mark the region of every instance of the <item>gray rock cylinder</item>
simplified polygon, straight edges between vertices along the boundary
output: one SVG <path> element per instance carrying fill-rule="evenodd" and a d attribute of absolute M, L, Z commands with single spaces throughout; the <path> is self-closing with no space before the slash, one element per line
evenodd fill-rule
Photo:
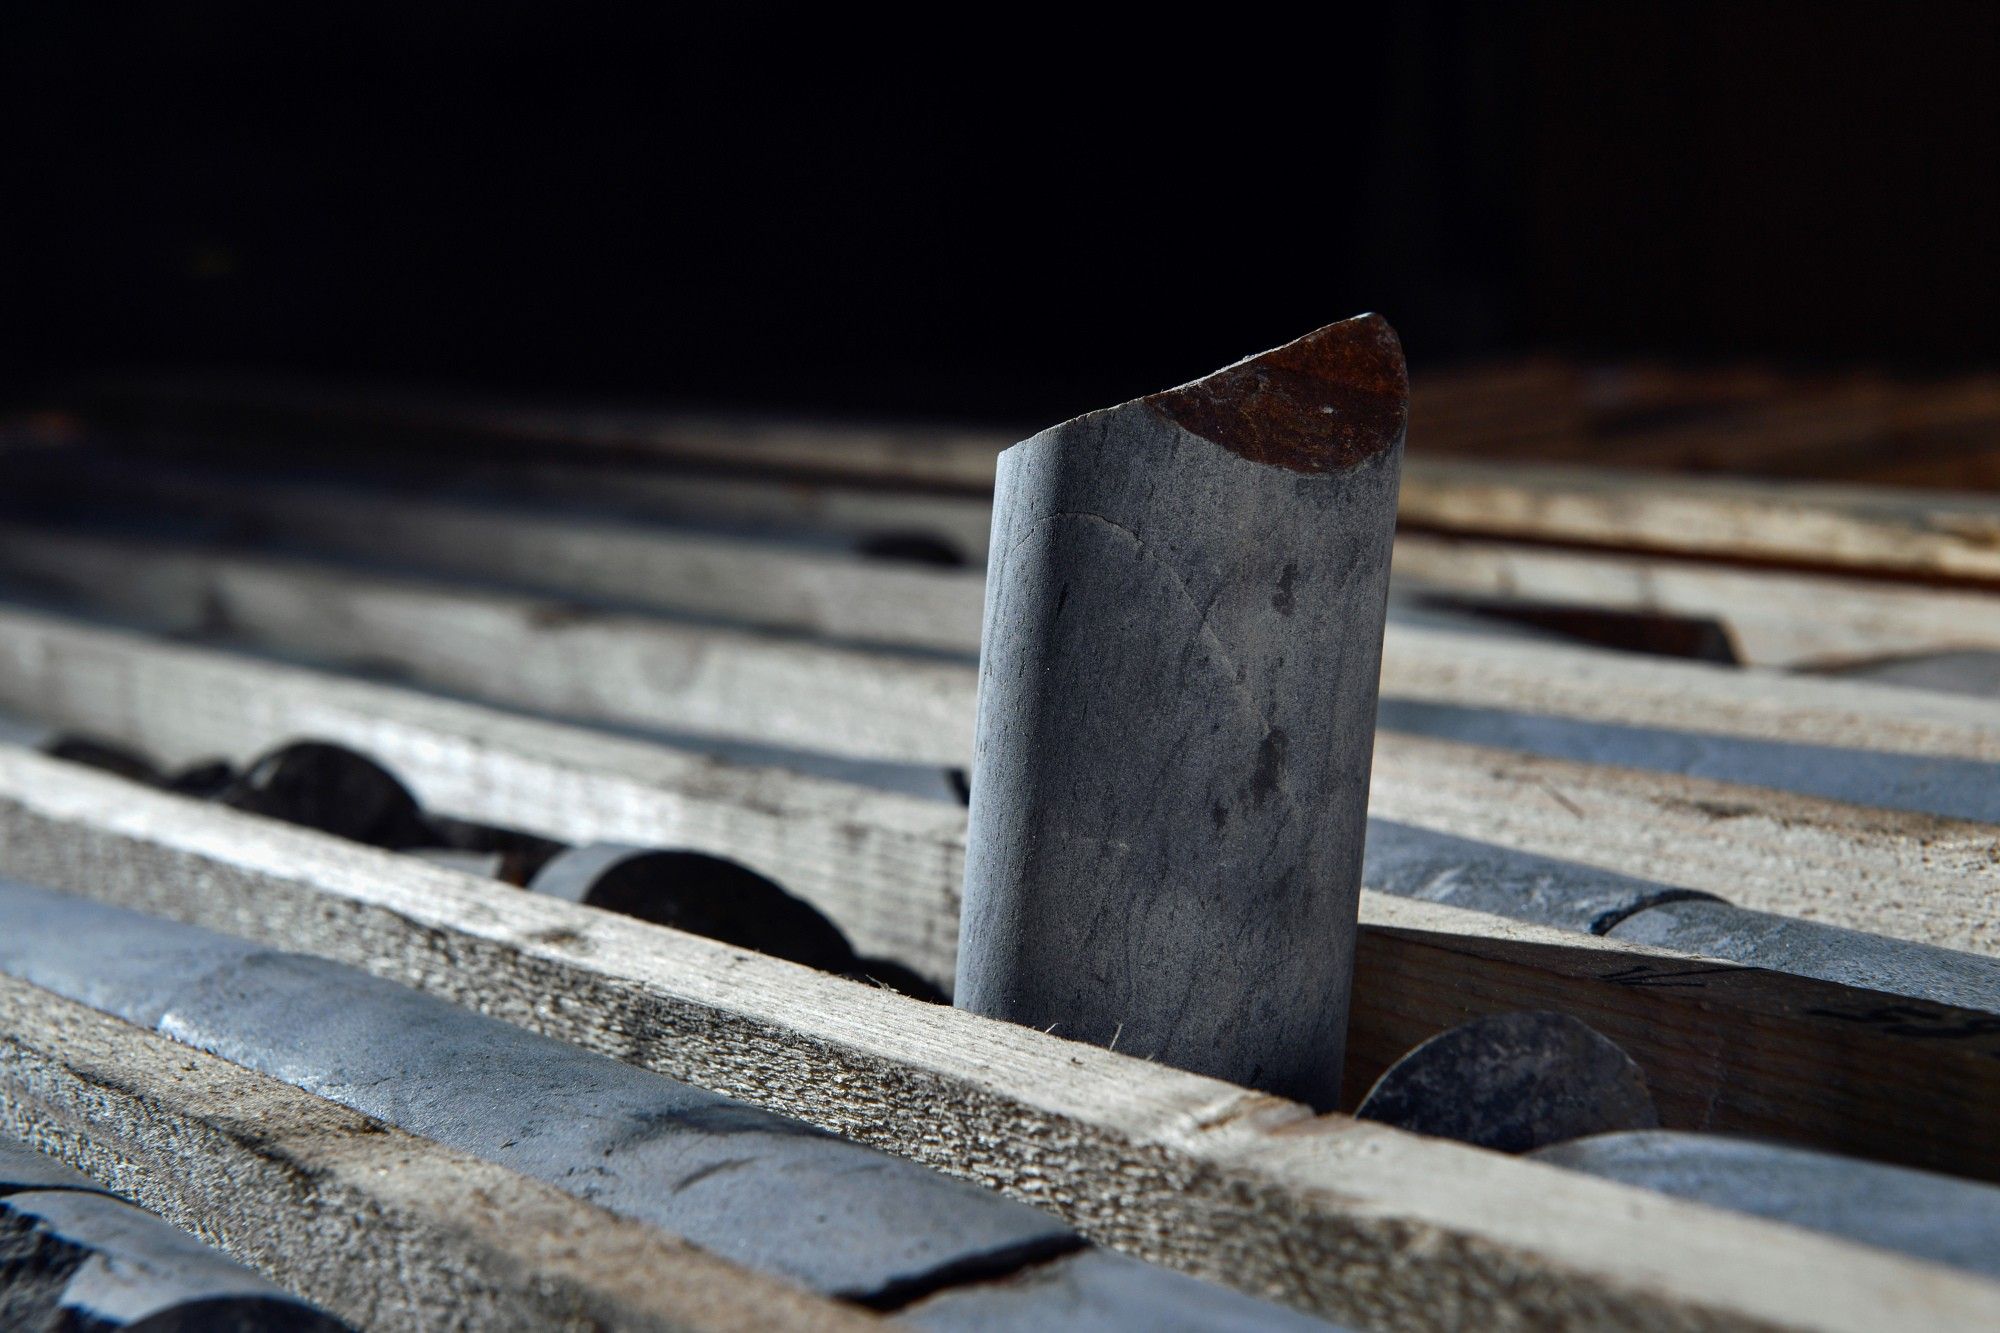
<path fill-rule="evenodd" d="M 2000 1189 L 1991 1184 L 1735 1136 L 1669 1130 L 1594 1135 L 1534 1152 L 1537 1160 L 1716 1207 L 1754 1215 L 2000 1278 Z"/>
<path fill-rule="evenodd" d="M 957 1001 L 961 1007 L 1325 1106 L 1337 1100 L 1347 1013 L 1389 562 L 1407 411 L 1407 374 L 1394 330 L 1372 314 L 1333 325 L 1190 384 L 1063 423 L 1003 452 L 999 465 L 987 598 Z"/>

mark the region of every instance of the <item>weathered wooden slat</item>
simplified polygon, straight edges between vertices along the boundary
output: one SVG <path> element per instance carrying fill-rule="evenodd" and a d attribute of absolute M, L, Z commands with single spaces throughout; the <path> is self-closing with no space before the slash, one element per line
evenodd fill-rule
<path fill-rule="evenodd" d="M 1391 821 L 1371 818 L 1362 881 L 1375 891 L 1591 934 L 1637 940 L 1687 955 L 1765 968 L 1942 1004 L 1985 1010 L 2000 1009 L 2000 959 L 1743 907 L 1707 893 Z"/>
<path fill-rule="evenodd" d="M 1076 1233 L 1045 1212 L 784 1117 L 469 1010 L 354 968 L 76 896 L 0 880 L 0 970 L 434 1141 L 549 1183 L 610 1211 L 692 1241 L 706 1252 L 883 1311 L 965 1284 L 1003 1283 L 1088 1248 Z M 1188 1333 L 1301 1333 L 1301 1324 L 1340 1333 L 1280 1308 L 1136 1263 L 1114 1286 L 1184 1307 Z M 1026 1330 L 1033 1315 L 1011 1316 L 1003 1302 L 1001 1328 Z M 1076 1279 L 1086 1295 L 1106 1275 L 1094 1266 Z"/>
<path fill-rule="evenodd" d="M 1693 372 L 1656 367 L 1583 368 L 1549 361 L 1528 361 L 1417 376 L 1412 395 L 1414 465 L 1405 481 L 1405 519 L 1431 524 L 1445 507 L 1472 521 L 1444 525 L 1484 532 L 1519 502 L 1482 513 L 1482 500 L 1466 493 L 1449 503 L 1417 474 L 1427 470 L 1462 481 L 1493 475 L 1492 457 L 1616 463 L 1618 472 L 1598 472 L 1600 497 L 1636 486 L 1632 468 L 1693 468 L 1810 477 L 1830 474 L 1983 485 L 1994 471 L 1989 444 L 2000 430 L 2000 385 L 1990 376 L 1921 385 L 1865 376 L 1825 379 L 1776 376 L 1755 369 Z M 654 413 L 567 411 L 411 398 L 338 387 L 184 380 L 125 384 L 99 398 L 106 419 L 176 424 L 239 440 L 335 443 L 350 462 L 356 447 L 407 452 L 411 444 L 476 443 L 526 460 L 537 456 L 851 479 L 880 486 L 925 486 L 978 494 L 990 491 L 994 457 L 1019 434 L 911 426 L 875 428 Z M 1608 515 L 1594 525 L 1611 545 L 1662 543 L 1667 550 L 1713 539 L 1731 526 L 1712 513 L 1682 532 L 1665 512 L 1707 483 L 1672 483 L 1630 508 L 1653 511 L 1629 538 Z M 1795 504 L 1759 505 L 1780 520 L 1762 535 L 1737 534 L 1767 557 L 1851 564 L 1852 552 L 1816 550 Z M 1771 498 L 1796 489 L 1805 506 L 1844 502 L 1833 487 L 1769 488 L 1731 481 L 1715 484 L 1728 509 L 1762 489 Z M 1849 490 L 1845 499 L 1868 501 L 1868 493 Z"/>
<path fill-rule="evenodd" d="M 878 1322 L 861 1311 L 747 1272 L 648 1226 L 618 1218 L 551 1187 L 388 1128 L 377 1121 L 8 977 L 0 977 L 0 1129 L 54 1153 L 363 1329 L 466 1327 L 527 1330 L 584 1325 L 639 1329 L 761 1330 L 776 1327 L 867 1328 Z"/>
<path fill-rule="evenodd" d="M 770 769 L 742 768 L 657 746 L 382 685 L 0 608 L 0 706 L 133 746 L 172 766 L 222 755 L 238 762 L 305 735 L 352 745 L 390 766 L 435 810 L 569 840 L 691 847 L 738 859 L 804 896 L 835 919 L 864 952 L 894 956 L 939 981 L 952 976 L 965 839 L 965 812 L 948 805 Z M 1603 767 L 1384 732 L 1378 734 L 1370 810 L 1375 816 L 1715 894 L 1742 905 L 1959 949 L 2000 954 L 1989 902 L 2000 872 L 1990 826 L 1846 805 L 1722 782 Z"/>
<path fill-rule="evenodd" d="M 1419 378 L 1413 438 L 1430 450 L 1486 460 L 1523 459 L 1780 476 L 1866 478 L 1911 474 L 1939 477 L 1946 484 L 1977 484 L 2000 425 L 2000 388 L 1991 375 L 1928 381 L 1897 380 L 1878 374 L 1805 376 L 1748 368 L 1694 371 L 1653 365 L 1585 366 L 1554 361 L 1478 366 Z"/>
<path fill-rule="evenodd" d="M 386 686 L 70 622 L 37 613 L 0 609 L 0 706 L 137 747 L 172 766 L 220 756 L 241 763 L 284 741 L 310 736 L 350 745 L 392 767 L 431 808 L 492 824 L 555 832 L 564 840 L 695 847 L 738 859 L 830 912 L 863 952 L 895 956 L 946 980 L 957 937 L 956 913 L 937 913 L 939 898 L 955 904 L 963 874 L 964 811 L 956 806 L 772 769 L 746 768 L 672 749 Z"/>
<path fill-rule="evenodd" d="M 317 563 L 235 555 L 162 543 L 78 537 L 38 530 L 0 531 L 0 568 L 36 586 L 84 598 L 99 609 L 171 630 L 220 632 L 236 642 L 350 666 L 392 667 L 428 684 L 520 706 L 606 722 L 753 740 L 849 756 L 948 765 L 965 763 L 971 753 L 976 672 L 966 664 L 916 660 L 373 574 Z"/>
<path fill-rule="evenodd" d="M 1884 377 L 1858 376 L 1812 384 L 1689 420 L 1662 422 L 1622 434 L 1591 453 L 1622 466 L 1668 470 L 1688 469 L 1800 478 L 1863 477 L 1883 455 L 1937 456 L 1992 444 L 2000 427 L 2000 381 L 1985 375 L 1928 383 L 1898 381 Z"/>
<path fill-rule="evenodd" d="M 1553 1010 L 1578 1018 L 1625 1049 L 1645 1072 L 1664 1126 L 1776 1137 L 1861 1156 L 2000 1180 L 2000 1174 L 1947 1142 L 1984 1137 L 1982 1114 L 1967 1103 L 1953 1111 L 1973 1064 L 2000 1051 L 2000 1021 L 1991 1011 L 1946 1008 L 1821 981 L 1671 955 L 1618 960 L 1595 950 L 1621 941 L 1557 933 L 1531 939 L 1511 932 L 1475 946 L 1480 963 L 1469 964 L 1466 937 L 1452 932 L 1388 923 L 1420 904 L 1379 896 L 1364 913 L 1366 946 L 1359 953 L 1353 1002 L 1356 1039 L 1367 1038 L 1348 1072 L 1362 1088 L 1409 1048 L 1380 1038 L 1385 1034 L 1421 1039 L 1472 1018 L 1531 1009 Z M 1918 1068 L 1947 1044 L 1967 1063 L 1957 1072 Z M 1894 1030 L 1900 1040 L 1879 1046 L 1856 1036 Z M 1843 1093 L 1828 1093 L 1828 1082 L 1849 1083 Z"/>
<path fill-rule="evenodd" d="M 460 592 L 427 582 L 386 579 L 336 567 L 215 554 L 173 545 L 108 541 L 0 528 L 0 567 L 70 590 L 94 604 L 173 625 L 227 628 L 237 640 L 358 666 L 391 663 L 428 683 L 554 713 L 832 750 L 859 749 L 883 758 L 948 765 L 968 762 L 976 678 L 970 666 L 827 648 L 633 617 L 575 614 L 535 599 Z M 1514 643 L 1407 623 L 1391 625 L 1385 644 L 1383 726 L 1606 763 L 1728 778 L 1845 801 L 1986 821 L 1997 819 L 1985 765 L 2000 754 L 2000 703 L 1839 681 L 1798 679 L 1540 643 Z"/>
<path fill-rule="evenodd" d="M 71 895 L 0 879 L 0 971 L 299 1086 L 390 1124 L 575 1193 L 608 1210 L 682 1236 L 714 1254 L 829 1295 L 881 1306 L 902 1292 L 936 1289 L 962 1275 L 999 1275 L 1075 1249 L 1076 1235 L 1048 1215 L 783 1118 L 485 1016 L 352 968 Z"/>
<path fill-rule="evenodd" d="M 1811 377 L 1780 375 L 1756 367 L 1693 370 L 1655 365 L 1585 366 L 1547 358 L 1527 358 L 1423 373 L 1412 392 L 1414 437 L 1426 450 L 1555 458 L 1605 456 L 1709 467 L 1848 457 L 1856 446 L 1992 423 L 1995 397 L 1991 381 L 1977 378 L 1936 384 L 1898 384 L 1879 376 Z M 410 395 L 362 386 L 157 377 L 104 386 L 93 406 L 108 419 L 180 426 L 231 438 L 372 440 L 444 451 L 461 442 L 684 466 L 691 464 L 852 476 L 884 484 L 926 483 L 976 488 L 989 481 L 992 456 L 1020 436 L 933 426 L 862 427 L 818 422 L 718 418 L 672 412 L 599 410 Z"/>
<path fill-rule="evenodd" d="M 1501 442 L 1514 447 L 1544 449 L 1554 440 L 1573 446 L 1602 441 L 1605 435 L 1642 428 L 1647 422 L 1715 413 L 1823 391 L 1826 383 L 1751 365 L 1693 369 L 1654 362 L 1584 364 L 1544 356 L 1483 362 L 1423 372 L 1414 387 L 1413 406 L 1432 448 L 1460 448 Z M 1475 435 L 1471 427 L 1488 427 Z"/>
<path fill-rule="evenodd" d="M 1741 784 L 1595 765 L 1414 736 L 1378 733 L 1371 796 L 1373 815 L 1524 851 L 1708 892 L 1745 907 L 2000 957 L 2000 930 L 1988 906 L 2000 881 L 1995 829 L 1992 825 L 1847 804 Z"/>
<path fill-rule="evenodd" d="M 744 479 L 700 474 L 529 464 L 514 468 L 476 467 L 454 470 L 453 477 L 489 493 L 544 504 L 557 500 L 654 520 L 718 522 L 866 539 L 892 534 L 925 534 L 942 539 L 973 567 L 985 564 L 991 520 L 991 502 L 985 495 L 884 489 L 857 484 L 791 479 Z"/>
<path fill-rule="evenodd" d="M 1523 642 L 1412 626 L 1392 626 L 1384 646 L 1383 695 L 1388 698 L 1787 743 L 2000 762 L 2000 704 L 1953 695 L 1710 665 L 1592 649 Z"/>
<path fill-rule="evenodd" d="M 1433 591 L 1510 602 L 1714 619 L 1723 627 L 1739 660 L 1751 665 L 1792 668 L 1820 667 L 1954 649 L 2000 647 L 2000 598 L 1992 594 L 1815 574 L 1795 574 L 1665 558 L 1564 550 L 1510 542 L 1450 538 L 1408 532 L 1398 539 L 1394 561 L 1398 586 L 1406 592 Z"/>
<path fill-rule="evenodd" d="M 358 508 L 383 500 L 402 512 L 491 513 L 497 508 L 568 517 L 572 530 L 588 534 L 591 522 L 614 521 L 631 528 L 676 527 L 688 532 L 783 533 L 796 541 L 854 549 L 888 536 L 921 535 L 937 538 L 974 568 L 985 562 L 991 519 L 990 497 L 877 487 L 809 478 L 741 477 L 630 466 L 592 466 L 456 459 L 448 464 L 407 457 L 342 467 L 334 459 L 312 469 L 308 481 L 268 459 L 228 468 L 191 462 L 173 465 L 129 457 L 106 447 L 0 457 L 5 476 L 18 496 L 79 512 L 157 516 L 180 513 L 250 532 L 270 532 L 260 518 L 267 502 L 283 503 L 313 524 L 315 543 L 346 538 Z"/>
<path fill-rule="evenodd" d="M 1563 468 L 1420 458 L 1414 454 L 1406 467 L 1398 515 L 1406 528 L 1782 563 L 1818 568 L 1846 568 L 1988 582 L 2000 577 L 2000 501 L 1948 492 L 1894 492 L 1849 486 L 1654 476 L 1601 469 Z"/>
<path fill-rule="evenodd" d="M 386 489 L 356 489 L 126 469 L 91 477 L 88 504 L 110 496 L 326 552 L 513 584 L 537 591 L 857 640 L 977 653 L 983 581 L 976 572 L 910 568 L 851 555 L 637 524 L 596 522 L 454 499 L 414 498 Z M 1396 578 L 1409 589 L 1572 607 L 1716 619 L 1745 663 L 1781 667 L 1824 666 L 1924 651 L 2000 645 L 2000 602 L 1984 594 L 1898 583 L 1416 533 L 1397 539 Z M 796 497 L 819 496 L 825 508 L 863 499 L 875 532 L 940 532 L 983 561 L 991 506 L 971 499 L 816 489 L 808 486 L 684 477 L 652 481 L 663 496 L 685 487 L 682 512 L 693 518 L 710 506 L 779 524 L 814 521 L 815 510 Z M 604 494 L 628 492 L 637 480 L 603 480 Z"/>
<path fill-rule="evenodd" d="M 261 538 L 295 554 L 301 548 L 381 566 L 385 561 L 423 575 L 450 574 L 542 595 L 819 635 L 976 656 L 980 647 L 984 579 L 975 571 L 919 569 L 786 542 L 634 524 L 594 522 L 455 499 L 409 499 L 390 491 L 180 477 L 108 463 L 81 493 L 67 468 L 52 491 L 46 477 L 22 482 L 31 515 L 36 493 L 95 517 L 122 518 L 150 531 L 166 513 L 220 527 L 233 538 Z M 22 576 L 81 592 L 105 559 L 134 547 L 32 527 L 13 531 Z M 991 506 L 983 501 L 871 494 L 883 512 L 904 518 L 891 532 L 928 532 L 926 516 L 941 503 L 959 504 L 977 516 L 976 556 L 983 561 Z M 128 596 L 120 604 L 155 615 L 192 616 L 192 598 L 186 593 L 153 607 Z M 781 497 L 795 488 L 776 483 L 717 483 L 707 478 L 685 478 L 692 485 L 734 484 Z M 80 560 L 67 561 L 46 542 L 82 540 Z M 1391 619 L 1410 614 L 1392 603 Z"/>
<path fill-rule="evenodd" d="M 0 528 L 0 571 L 112 611 L 183 629 L 208 628 L 253 645 L 351 665 L 392 665 L 427 683 L 554 713 L 668 729 L 694 730 L 867 757 L 955 765 L 969 762 L 976 673 L 969 665 L 904 658 L 590 610 L 305 562 L 238 555 L 165 543 L 83 537 L 33 528 Z M 2000 761 L 2000 703 L 1836 680 L 1810 679 L 1393 624 L 1384 643 L 1383 697 L 1798 743 Z"/>
<path fill-rule="evenodd" d="M 558 900 L 508 892 L 448 871 L 24 755 L 10 755 L 0 813 L 3 869 L 81 894 L 345 961 L 547 1033 L 821 1124 L 1042 1203 L 1112 1245 L 1339 1318 L 1404 1327 L 1977 1327 L 2000 1318 L 2000 1286 L 1454 1145 L 1331 1116 L 1138 1060 L 933 1006 Z M 1576 1006 L 1595 1025 L 1627 1013 L 1617 1036 L 1711 1073 L 1708 1088 L 1653 1075 L 1716 1123 L 1730 1104 L 1750 1110 L 1775 1091 L 1792 1134 L 1815 1099 L 1833 1124 L 1931 1147 L 1958 1135 L 1980 1150 L 1995 1035 L 1929 1041 L 1870 1020 L 1863 993 L 1746 970 L 1689 971 L 1670 955 L 1421 904 L 1389 902 L 1397 921 L 1372 920 L 1357 995 L 1384 997 L 1399 970 L 1430 973 L 1394 1003 L 1430 1009 L 1426 1023 L 1526 1000 Z M 1359 1030 L 1408 1036 L 1396 1023 L 1368 1019 Z M 1872 1071 L 1865 1081 L 1828 1076 L 1854 1065 Z"/>
<path fill-rule="evenodd" d="M 1832 801 L 1983 823 L 2000 823 L 2000 788 L 1992 761 L 1826 744 L 1761 736 L 1565 716 L 1525 708 L 1485 707 L 1422 699 L 1387 698 L 1378 709 L 1378 727 L 1395 733 L 1498 748 L 1587 764 L 1623 767 L 1764 787 Z"/>
<path fill-rule="evenodd" d="M 357 449 L 404 450 L 415 442 L 443 450 L 462 445 L 524 457 L 641 461 L 653 464 L 852 478 L 990 492 L 996 455 L 1014 439 L 1003 434 L 945 426 L 835 424 L 680 412 L 584 410 L 446 399 L 350 388 L 265 381 L 175 378 L 105 385 L 94 399 L 95 416 L 192 429 L 222 440 L 268 445 L 271 438 L 332 443 L 350 453 Z"/>
<path fill-rule="evenodd" d="M 984 580 L 976 572 L 923 568 L 836 551 L 647 525 L 589 520 L 507 508 L 325 486 L 271 483 L 216 484 L 166 473 L 114 474 L 92 481 L 87 496 L 101 502 L 106 490 L 125 503 L 226 526 L 235 535 L 255 535 L 287 545 L 371 561 L 514 584 L 565 596 L 852 640 L 977 653 Z"/>

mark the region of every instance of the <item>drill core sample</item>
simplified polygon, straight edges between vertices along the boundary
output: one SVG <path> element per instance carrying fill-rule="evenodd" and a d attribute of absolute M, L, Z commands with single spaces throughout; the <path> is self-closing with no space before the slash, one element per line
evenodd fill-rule
<path fill-rule="evenodd" d="M 1365 316 L 1332 325 L 1187 385 L 1065 422 L 1003 452 L 999 466 L 986 608 L 957 1001 L 961 1007 L 1329 1107 L 1339 1095 L 1389 563 L 1407 408 L 1407 379 L 1398 338 L 1380 317 Z"/>

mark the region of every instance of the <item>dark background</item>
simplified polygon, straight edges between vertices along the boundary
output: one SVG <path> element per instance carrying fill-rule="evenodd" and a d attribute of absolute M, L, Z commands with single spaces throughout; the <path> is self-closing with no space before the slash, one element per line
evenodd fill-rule
<path fill-rule="evenodd" d="M 773 10 L 726 32 L 697 30 L 678 7 L 412 5 L 403 10 L 338 9 L 274 25 L 261 7 L 12 5 L 0 21 L 0 137 L 9 185 L 0 217 L 0 391 L 15 405 L 58 397 L 79 377 L 119 367 L 187 365 L 350 376 L 545 395 L 1041 422 L 1175 381 L 1362 308 L 1387 313 L 1421 368 L 1521 350 L 1929 369 L 2000 365 L 2000 7 L 1988 5 L 1449 5 L 1131 14 L 1116 41 L 1090 41 L 1085 18 L 941 9 L 864 30 L 856 17 L 813 30 Z"/>

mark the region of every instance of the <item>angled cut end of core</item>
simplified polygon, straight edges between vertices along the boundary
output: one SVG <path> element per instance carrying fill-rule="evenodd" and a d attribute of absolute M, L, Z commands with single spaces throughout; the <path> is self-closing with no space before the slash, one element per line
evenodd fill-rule
<path fill-rule="evenodd" d="M 1277 348 L 1250 357 L 1193 382 L 1139 400 L 1184 429 L 1257 463 L 1309 474 L 1346 471 L 1388 450 L 1406 429 L 1409 383 L 1400 341 L 1387 321 L 1371 313 L 1324 327 Z"/>

